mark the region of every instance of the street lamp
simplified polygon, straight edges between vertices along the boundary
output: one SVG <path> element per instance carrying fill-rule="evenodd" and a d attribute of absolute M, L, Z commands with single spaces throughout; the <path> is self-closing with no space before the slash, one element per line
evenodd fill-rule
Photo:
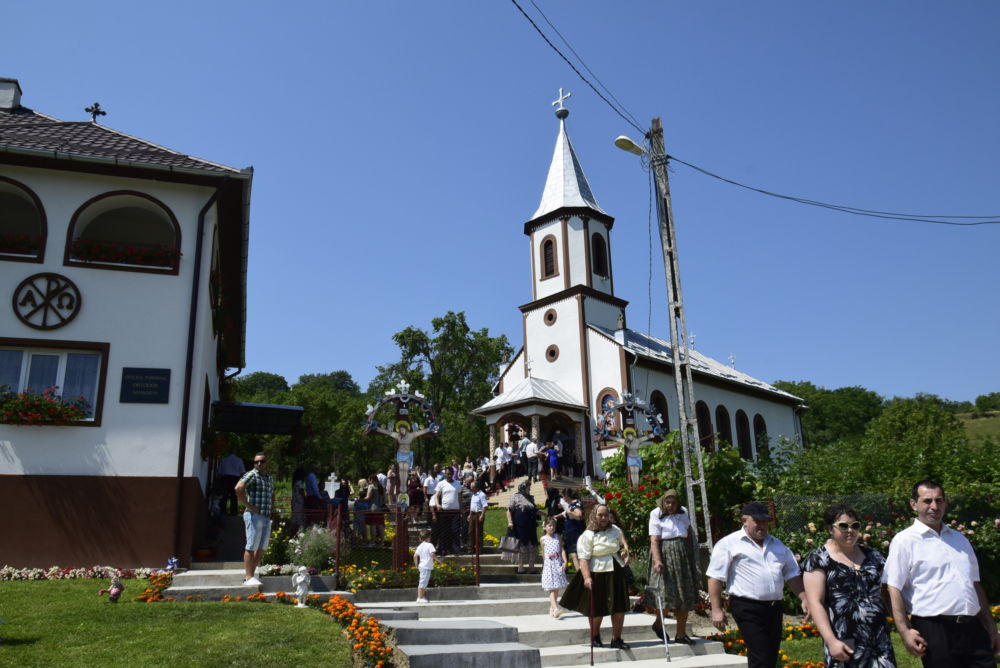
<path fill-rule="evenodd" d="M 690 418 L 694 413 L 693 383 L 685 315 L 681 288 L 679 263 L 667 171 L 667 156 L 665 152 L 661 120 L 655 117 L 646 136 L 650 143 L 648 151 L 623 134 L 614 140 L 614 144 L 620 149 L 639 156 L 648 155 L 654 174 L 657 193 L 657 213 L 664 263 L 669 313 L 671 351 L 679 418 L 681 445 L 688 504 L 694 534 L 697 540 L 697 519 L 694 488 L 700 487 L 707 548 L 712 548 L 711 527 L 701 445 L 692 433 L 695 421 Z M 697 472 L 692 471 L 691 451 L 695 454 Z"/>

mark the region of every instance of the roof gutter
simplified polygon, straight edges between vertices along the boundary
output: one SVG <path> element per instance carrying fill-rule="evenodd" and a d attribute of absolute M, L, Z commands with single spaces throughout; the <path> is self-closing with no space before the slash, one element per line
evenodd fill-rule
<path fill-rule="evenodd" d="M 200 294 L 200 278 L 203 259 L 205 223 L 208 213 L 220 196 L 221 186 L 215 189 L 199 213 L 191 291 L 183 393 L 181 413 L 175 493 L 175 523 L 173 541 L 173 557 L 180 554 L 183 511 L 183 482 L 186 454 L 193 374 L 193 363 L 196 333 L 198 299 Z M 182 563 L 186 563 L 189 555 L 182 557 Z"/>

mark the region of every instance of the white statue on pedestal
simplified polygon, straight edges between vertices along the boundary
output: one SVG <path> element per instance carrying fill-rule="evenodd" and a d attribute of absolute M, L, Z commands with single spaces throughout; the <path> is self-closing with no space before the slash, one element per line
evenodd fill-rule
<path fill-rule="evenodd" d="M 295 588 L 298 603 L 296 607 L 303 608 L 307 607 L 305 600 L 310 590 L 311 577 L 306 566 L 300 566 L 297 573 L 292 578 L 292 583 Z"/>

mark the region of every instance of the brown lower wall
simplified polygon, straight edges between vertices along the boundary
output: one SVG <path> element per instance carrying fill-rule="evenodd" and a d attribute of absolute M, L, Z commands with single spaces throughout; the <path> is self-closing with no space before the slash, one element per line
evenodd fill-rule
<path fill-rule="evenodd" d="M 99 565 L 123 567 L 164 567 L 169 556 L 177 556 L 184 565 L 189 564 L 194 536 L 201 536 L 205 526 L 206 504 L 197 478 L 184 478 L 182 486 L 182 518 L 178 554 L 174 552 L 176 478 L 151 477 L 57 476 L 30 476 L 0 475 L 0 508 L 4 508 L 0 544 L 0 563 L 17 567 L 70 567 Z"/>

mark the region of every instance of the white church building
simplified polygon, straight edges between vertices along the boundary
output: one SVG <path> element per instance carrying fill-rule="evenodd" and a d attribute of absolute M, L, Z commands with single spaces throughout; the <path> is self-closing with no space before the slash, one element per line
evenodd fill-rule
<path fill-rule="evenodd" d="M 497 443 L 509 440 L 516 429 L 548 442 L 558 435 L 578 473 L 602 476 L 601 460 L 620 446 L 595 440 L 595 423 L 607 406 L 620 403 L 625 392 L 643 400 L 663 416 L 669 430 L 679 427 L 670 343 L 627 328 L 627 301 L 615 295 L 611 236 L 615 219 L 599 206 L 568 136 L 564 114 L 560 114 L 560 126 L 540 204 L 523 229 L 529 239 L 532 300 L 519 307 L 523 321 L 524 344 L 500 375 L 494 398 L 473 412 L 486 418 L 490 430 L 491 450 Z M 779 436 L 801 439 L 801 399 L 691 349 L 690 360 L 693 377 L 698 436 L 704 448 L 717 448 L 720 439 L 738 448 L 744 458 L 752 459 Z"/>
<path fill-rule="evenodd" d="M 171 555 L 187 563 L 205 520 L 213 456 L 212 428 L 247 408 L 219 402 L 220 384 L 227 369 L 244 367 L 248 230 L 252 169 L 236 169 L 179 153 L 98 124 L 99 107 L 90 108 L 94 119 L 64 122 L 21 105 L 21 86 L 15 79 L 0 79 L 0 284 L 5 312 L 0 319 L 0 507 L 5 508 L 0 554 L 0 563 L 15 566 L 163 566 Z M 63 402 L 75 403 L 79 412 L 67 413 Z M 52 399 L 38 399 L 48 389 Z"/>

